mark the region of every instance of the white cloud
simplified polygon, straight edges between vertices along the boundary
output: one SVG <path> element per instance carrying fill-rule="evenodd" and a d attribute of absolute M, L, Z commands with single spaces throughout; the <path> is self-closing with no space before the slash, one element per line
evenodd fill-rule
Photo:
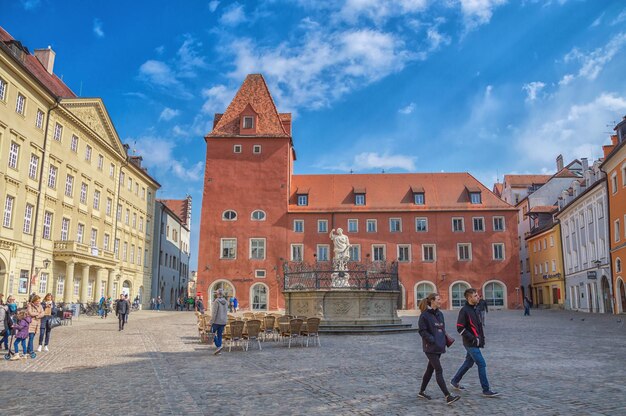
<path fill-rule="evenodd" d="M 624 10 L 622 10 L 618 16 L 611 22 L 611 25 L 616 25 L 626 21 L 626 9 Z"/>
<path fill-rule="evenodd" d="M 489 23 L 493 14 L 493 10 L 499 6 L 505 4 L 507 0 L 460 0 L 461 9 L 467 29 L 472 29 L 483 24 Z"/>
<path fill-rule="evenodd" d="M 103 38 L 105 35 L 102 26 L 102 22 L 100 19 L 96 18 L 93 22 L 93 31 L 97 38 Z"/>
<path fill-rule="evenodd" d="M 428 0 L 347 0 L 335 17 L 353 24 L 361 18 L 365 18 L 373 21 L 378 24 L 382 23 L 391 17 L 421 12 L 425 10 L 428 4 Z"/>
<path fill-rule="evenodd" d="M 173 152 L 176 146 L 174 142 L 163 138 L 151 136 L 144 136 L 135 140 L 131 138 L 129 142 L 134 141 L 138 154 L 143 157 L 143 161 L 146 167 L 151 168 L 158 169 L 158 176 L 162 178 L 167 178 L 169 173 L 174 175 L 177 178 L 186 181 L 201 181 L 204 167 L 202 162 L 198 162 L 188 167 L 185 166 L 186 161 L 178 160 L 174 158 Z"/>
<path fill-rule="evenodd" d="M 202 113 L 212 115 L 217 112 L 223 112 L 234 97 L 236 91 L 228 89 L 225 85 L 217 85 L 203 90 L 202 91 L 202 96 L 206 99 L 202 107 Z"/>
<path fill-rule="evenodd" d="M 202 45 L 201 43 L 196 41 L 192 36 L 186 34 L 185 40 L 177 52 L 178 57 L 177 64 L 178 69 L 177 74 L 178 77 L 192 78 L 196 76 L 196 70 L 204 68 L 207 66 L 202 56 L 197 51 Z"/>
<path fill-rule="evenodd" d="M 162 110 L 162 111 L 159 117 L 159 121 L 164 120 L 164 121 L 168 121 L 172 119 L 180 114 L 180 110 L 177 110 L 167 107 Z"/>
<path fill-rule="evenodd" d="M 176 84 L 177 81 L 171 68 L 165 62 L 154 60 L 148 60 L 140 66 L 139 70 L 140 74 L 146 78 L 150 82 L 154 84 L 167 87 Z"/>
<path fill-rule="evenodd" d="M 165 50 L 165 46 L 163 45 L 161 45 L 155 48 L 155 53 L 156 51 L 157 55 L 161 55 L 163 54 Z"/>
<path fill-rule="evenodd" d="M 22 7 L 26 10 L 33 10 L 39 6 L 41 2 L 40 0 L 21 0 Z"/>
<path fill-rule="evenodd" d="M 522 89 L 526 91 L 527 95 L 526 101 L 534 101 L 539 93 L 546 85 L 545 83 L 538 81 L 534 82 L 531 82 L 523 85 Z"/>
<path fill-rule="evenodd" d="M 610 62 L 626 43 L 626 33 L 619 33 L 612 38 L 605 46 L 596 49 L 588 53 L 581 52 L 577 47 L 564 56 L 564 63 L 575 62 L 579 62 L 581 66 L 576 77 L 582 77 L 591 80 L 595 80 L 606 64 Z"/>
<path fill-rule="evenodd" d="M 438 50 L 440 46 L 448 46 L 451 42 L 451 38 L 444 34 L 440 33 L 436 27 L 432 27 L 427 30 L 427 38 L 430 44 L 430 51 Z"/>
<path fill-rule="evenodd" d="M 210 0 L 208 7 L 209 5 L 209 9 L 213 14 L 217 8 L 220 2 L 216 0 L 212 0 L 211 2 Z"/>
<path fill-rule="evenodd" d="M 605 12 L 604 12 L 594 20 L 590 26 L 591 27 L 595 27 L 599 26 L 602 22 L 603 18 L 605 14 Z"/>
<path fill-rule="evenodd" d="M 364 152 L 354 156 L 354 166 L 355 170 L 386 169 L 392 169 L 396 168 L 408 171 L 415 171 L 415 158 L 403 155 L 380 154 L 376 152 Z"/>
<path fill-rule="evenodd" d="M 416 104 L 412 102 L 408 105 L 398 110 L 399 113 L 405 115 L 411 114 L 415 110 Z"/>
<path fill-rule="evenodd" d="M 236 26 L 246 20 L 245 12 L 244 11 L 244 6 L 238 3 L 233 3 L 222 15 L 220 18 L 220 23 L 229 26 Z"/>
<path fill-rule="evenodd" d="M 559 85 L 562 86 L 568 85 L 570 83 L 576 78 L 575 75 L 571 74 L 567 74 L 563 76 L 563 78 L 559 81 Z"/>

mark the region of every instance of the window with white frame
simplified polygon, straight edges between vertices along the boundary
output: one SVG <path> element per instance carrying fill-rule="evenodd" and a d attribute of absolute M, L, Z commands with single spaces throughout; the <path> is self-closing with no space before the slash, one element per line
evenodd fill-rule
<path fill-rule="evenodd" d="M 415 289 L 416 293 L 416 304 L 417 306 L 418 302 L 425 298 L 430 294 L 436 292 L 435 286 L 431 283 L 427 282 L 422 282 L 417 285 Z"/>
<path fill-rule="evenodd" d="M 616 273 L 621 273 L 622 271 L 622 263 L 620 258 L 617 258 L 615 262 L 615 265 Z"/>
<path fill-rule="evenodd" d="M 386 258 L 386 246 L 384 245 L 372 245 L 373 262 L 374 261 L 384 261 Z"/>
<path fill-rule="evenodd" d="M 348 225 L 348 232 L 354 233 L 358 232 L 358 219 L 348 219 L 347 223 Z"/>
<path fill-rule="evenodd" d="M 421 218 L 417 217 L 415 221 L 416 225 L 416 231 L 419 232 L 427 232 L 428 230 L 428 222 L 427 218 Z"/>
<path fill-rule="evenodd" d="M 464 230 L 464 219 L 462 218 L 452 218 L 452 231 L 455 232 L 463 232 Z"/>
<path fill-rule="evenodd" d="M 237 244 L 237 240 L 234 238 L 222 238 L 220 245 L 220 259 L 236 259 Z"/>
<path fill-rule="evenodd" d="M 614 172 L 611 177 L 611 191 L 614 195 L 617 191 L 618 187 L 617 177 L 617 174 Z"/>
<path fill-rule="evenodd" d="M 18 93 L 16 103 L 16 112 L 19 114 L 24 115 L 26 102 L 26 97 L 20 93 Z"/>
<path fill-rule="evenodd" d="M 471 204 L 481 204 L 481 193 L 479 192 L 471 192 L 470 195 L 470 200 Z"/>
<path fill-rule="evenodd" d="M 97 168 L 102 171 L 104 162 L 104 156 L 101 154 L 99 154 L 98 159 Z"/>
<path fill-rule="evenodd" d="M 47 291 L 48 277 L 48 273 L 43 273 L 42 271 L 39 276 L 39 293 L 46 293 Z"/>
<path fill-rule="evenodd" d="M 57 279 L 57 286 L 56 295 L 58 296 L 62 296 L 64 293 L 64 283 L 65 281 L 64 276 L 59 276 Z"/>
<path fill-rule="evenodd" d="M 496 231 L 504 231 L 505 229 L 505 221 L 504 217 L 500 216 L 496 216 L 494 217 L 493 218 L 493 230 Z"/>
<path fill-rule="evenodd" d="M 137 220 L 137 215 L 138 214 L 134 213 L 132 215 L 132 227 L 135 228 L 136 228 Z M 174 241 L 176 241 L 175 238 Z"/>
<path fill-rule="evenodd" d="M 120 240 L 121 239 L 117 238 L 114 241 L 114 252 L 115 258 L 119 260 L 119 252 Z"/>
<path fill-rule="evenodd" d="M 253 145 L 253 154 L 261 154 L 261 145 Z"/>
<path fill-rule="evenodd" d="M 417 205 L 424 205 L 425 203 L 425 194 L 423 193 L 414 193 L 414 203 Z"/>
<path fill-rule="evenodd" d="M 354 244 L 349 247 L 349 251 L 350 261 L 360 261 L 361 259 L 361 248 L 360 244 Z"/>
<path fill-rule="evenodd" d="M 303 233 L 304 231 L 304 220 L 294 220 L 293 225 L 293 231 L 297 233 Z"/>
<path fill-rule="evenodd" d="M 255 272 L 255 278 L 266 278 L 266 270 L 264 269 L 256 269 Z"/>
<path fill-rule="evenodd" d="M 8 166 L 13 169 L 17 169 L 18 164 L 19 150 L 20 146 L 15 142 L 12 141 L 10 145 L 8 162 Z"/>
<path fill-rule="evenodd" d="M 57 166 L 51 165 L 50 164 L 49 170 L 48 183 L 48 187 L 52 189 L 56 189 L 56 181 L 58 170 Z"/>
<path fill-rule="evenodd" d="M 367 219 L 366 222 L 366 231 L 370 233 L 378 232 L 377 231 L 377 220 L 375 219 Z"/>
<path fill-rule="evenodd" d="M 550 247 L 554 247 L 554 236 L 550 236 Z"/>
<path fill-rule="evenodd" d="M 68 218 L 63 217 L 62 219 L 61 228 L 61 233 L 60 237 L 62 241 L 66 241 L 68 240 L 70 224 L 70 219 Z"/>
<path fill-rule="evenodd" d="M 53 137 L 55 141 L 60 141 L 62 140 L 63 126 L 61 125 L 57 122 L 55 125 Z"/>
<path fill-rule="evenodd" d="M 103 246 L 104 250 L 109 251 L 110 249 L 110 235 L 107 233 L 104 234 L 103 242 Z"/>
<path fill-rule="evenodd" d="M 328 220 L 318 220 L 317 223 L 318 227 L 318 232 L 323 233 L 329 232 L 328 231 Z"/>
<path fill-rule="evenodd" d="M 130 176 L 128 179 L 128 191 L 131 191 L 132 193 L 133 180 Z"/>
<path fill-rule="evenodd" d="M 317 261 L 329 261 L 329 245 L 317 245 L 317 249 L 316 251 L 317 257 Z"/>
<path fill-rule="evenodd" d="M 460 261 L 467 261 L 471 260 L 471 244 L 467 243 L 458 243 L 457 246 L 458 257 L 456 258 Z"/>
<path fill-rule="evenodd" d="M 621 241 L 620 240 L 620 221 L 618 218 L 614 223 L 614 228 L 615 242 Z"/>
<path fill-rule="evenodd" d="M 82 243 L 83 243 L 84 235 L 84 224 L 80 223 L 78 223 L 77 228 L 77 242 Z"/>
<path fill-rule="evenodd" d="M 131 244 L 130 251 L 130 260 L 129 260 L 131 264 L 134 264 L 135 252 L 135 245 L 133 244 Z"/>
<path fill-rule="evenodd" d="M 237 215 L 236 211 L 232 210 L 227 210 L 223 212 L 222 216 L 222 220 L 227 221 L 234 221 L 237 219 Z"/>
<path fill-rule="evenodd" d="M 76 153 L 78 150 L 78 144 L 79 138 L 75 135 L 73 134 L 71 138 L 70 145 L 70 150 Z"/>
<path fill-rule="evenodd" d="M 141 266 L 142 264 L 142 247 L 138 247 L 137 252 L 136 261 L 137 259 L 137 265 Z"/>
<path fill-rule="evenodd" d="M 125 225 L 130 225 L 130 209 L 126 209 L 125 216 Z"/>
<path fill-rule="evenodd" d="M 398 262 L 410 262 L 411 260 L 410 250 L 411 246 L 407 244 L 400 244 L 398 245 L 397 246 L 397 256 Z"/>
<path fill-rule="evenodd" d="M 39 161 L 39 157 L 35 154 L 31 154 L 30 162 L 29 167 L 29 178 L 35 180 L 37 179 L 38 165 Z"/>
<path fill-rule="evenodd" d="M 142 232 L 143 232 L 144 226 L 144 221 L 143 217 L 140 217 L 139 220 L 139 231 Z"/>
<path fill-rule="evenodd" d="M 123 242 L 122 251 L 122 259 L 123 261 L 127 261 L 128 257 L 128 242 Z"/>
<path fill-rule="evenodd" d="M 552 272 L 556 272 L 556 260 L 553 259 L 551 262 L 552 264 Z"/>
<path fill-rule="evenodd" d="M 390 218 L 389 221 L 389 226 L 390 232 L 401 232 L 401 219 L 399 218 Z"/>
<path fill-rule="evenodd" d="M 7 195 L 5 201 L 4 213 L 3 220 L 3 226 L 6 228 L 11 228 L 12 220 L 12 212 L 14 204 L 14 197 L 9 195 Z"/>
<path fill-rule="evenodd" d="M 97 247 L 97 230 L 96 228 L 92 228 L 91 231 L 90 247 Z"/>
<path fill-rule="evenodd" d="M 359 206 L 363 206 L 366 205 L 366 195 L 364 194 L 355 194 L 355 205 Z"/>
<path fill-rule="evenodd" d="M 495 243 L 492 245 L 493 249 L 493 259 L 496 260 L 505 260 L 504 245 L 503 243 Z"/>
<path fill-rule="evenodd" d="M 243 128 L 246 129 L 252 129 L 254 126 L 254 118 L 251 116 L 244 116 L 243 119 Z"/>
<path fill-rule="evenodd" d="M 307 206 L 308 204 L 308 194 L 300 194 L 298 195 L 297 196 L 297 205 L 300 206 Z"/>
<path fill-rule="evenodd" d="M 304 248 L 303 244 L 291 244 L 291 261 L 298 262 L 304 261 L 303 260 L 303 252 Z"/>
<path fill-rule="evenodd" d="M 34 206 L 31 204 L 27 203 L 25 207 L 24 221 L 23 230 L 24 234 L 31 234 L 32 215 L 33 213 Z"/>
<path fill-rule="evenodd" d="M 118 222 L 121 221 L 122 217 L 122 206 L 123 205 L 119 204 L 117 206 L 116 218 Z"/>
<path fill-rule="evenodd" d="M 422 247 L 422 261 L 427 262 L 432 262 L 436 261 L 436 245 L 434 244 L 423 244 Z"/>
<path fill-rule="evenodd" d="M 65 191 L 65 195 L 69 197 L 72 197 L 73 195 L 73 184 L 74 178 L 73 176 L 68 174 L 66 177 Z"/>
<path fill-rule="evenodd" d="M 0 101 L 6 101 L 6 95 L 7 97 L 6 91 L 7 93 L 7 88 L 8 84 L 7 83 L 4 79 L 0 78 Z"/>
<path fill-rule="evenodd" d="M 43 124 L 44 114 L 42 110 L 38 109 L 36 114 L 36 118 L 35 123 L 37 128 L 41 129 L 43 128 Z"/>
<path fill-rule="evenodd" d="M 476 232 L 481 232 L 485 231 L 484 222 L 484 218 L 482 217 L 474 217 L 473 220 L 473 231 Z"/>
<path fill-rule="evenodd" d="M 257 284 L 252 287 L 251 293 L 252 291 L 252 303 L 251 301 L 252 310 L 268 310 L 268 298 L 269 294 L 266 286 L 262 284 Z"/>
<path fill-rule="evenodd" d="M 260 210 L 254 210 L 251 215 L 251 219 L 254 221 L 263 221 L 266 219 L 266 215 L 264 211 Z"/>
<path fill-rule="evenodd" d="M 115 166 L 112 162 L 110 165 L 109 174 L 109 176 L 110 178 L 114 178 L 115 174 Z"/>
<path fill-rule="evenodd" d="M 93 205 L 93 209 L 98 210 L 99 210 L 100 192 L 99 190 L 94 190 Z"/>
<path fill-rule="evenodd" d="M 242 145 L 237 144 L 233 146 L 233 152 L 236 153 L 242 153 Z"/>
<path fill-rule="evenodd" d="M 44 216 L 43 227 L 43 231 L 42 235 L 44 239 L 50 240 L 51 238 L 51 228 L 52 224 L 53 216 L 52 212 L 46 211 L 45 210 Z"/>
<path fill-rule="evenodd" d="M 80 203 L 85 204 L 87 203 L 87 200 L 88 186 L 86 183 L 82 182 L 81 184 L 80 197 Z"/>
<path fill-rule="evenodd" d="M 266 238 L 250 238 L 250 254 L 249 258 L 252 259 L 261 260 L 265 259 L 266 247 L 265 248 L 266 242 Z"/>

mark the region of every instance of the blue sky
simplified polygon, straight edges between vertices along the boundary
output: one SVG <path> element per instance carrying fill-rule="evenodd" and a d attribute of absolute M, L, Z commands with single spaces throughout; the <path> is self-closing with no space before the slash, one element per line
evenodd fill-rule
<path fill-rule="evenodd" d="M 31 50 L 51 45 L 56 52 L 55 72 L 79 95 L 102 97 L 122 140 L 144 156 L 144 162 L 162 186 L 160 198 L 182 198 L 188 193 L 193 196 L 192 271 L 196 266 L 199 219 L 205 151 L 203 136 L 210 131 L 214 112 L 223 112 L 247 73 L 263 73 L 280 111 L 294 113 L 293 135 L 298 157 L 295 173 L 388 172 L 468 171 L 489 187 L 505 173 L 553 173 L 557 154 L 562 153 L 567 161 L 579 157 L 598 158 L 614 125 L 626 112 L 626 3 L 618 0 L 375 0 L 161 1 L 0 0 L 0 24 Z"/>

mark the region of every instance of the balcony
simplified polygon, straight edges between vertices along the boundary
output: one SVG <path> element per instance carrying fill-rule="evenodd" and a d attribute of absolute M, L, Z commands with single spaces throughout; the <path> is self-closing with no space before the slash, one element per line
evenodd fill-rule
<path fill-rule="evenodd" d="M 86 244 L 80 243 L 76 241 L 54 241 L 54 247 L 53 254 L 56 260 L 61 260 L 68 259 L 72 257 L 77 257 L 86 260 L 91 260 L 97 263 L 103 261 L 107 263 L 116 263 L 114 257 L 114 253 L 110 251 L 104 250 L 97 247 L 91 247 Z"/>

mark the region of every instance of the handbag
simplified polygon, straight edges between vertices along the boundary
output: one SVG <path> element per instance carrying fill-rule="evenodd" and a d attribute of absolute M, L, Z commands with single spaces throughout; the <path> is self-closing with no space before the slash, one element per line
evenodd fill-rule
<path fill-rule="evenodd" d="M 447 334 L 448 333 L 445 333 L 446 341 L 446 345 L 448 348 L 452 346 L 455 341 L 455 339 Z"/>
<path fill-rule="evenodd" d="M 60 318 L 56 317 L 51 317 L 50 319 L 49 317 L 46 323 L 46 324 L 49 329 L 52 329 L 61 325 L 62 323 Z"/>

